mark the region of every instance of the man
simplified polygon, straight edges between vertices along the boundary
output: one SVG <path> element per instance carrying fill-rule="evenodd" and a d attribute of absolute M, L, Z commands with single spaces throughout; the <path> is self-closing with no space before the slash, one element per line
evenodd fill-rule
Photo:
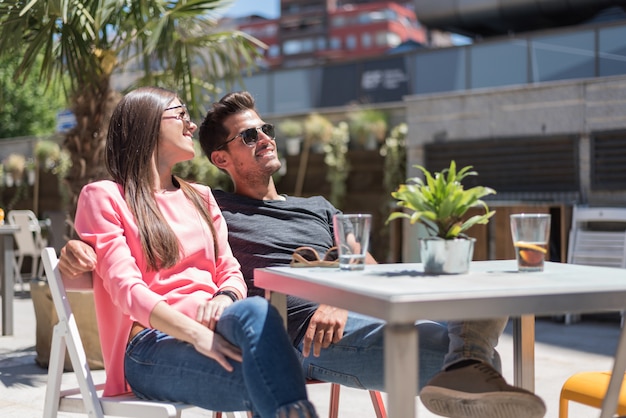
<path fill-rule="evenodd" d="M 282 195 L 277 192 L 272 176 L 282 166 L 277 154 L 273 126 L 265 123 L 257 113 L 252 96 L 246 92 L 228 94 L 212 106 L 200 128 L 200 141 L 203 149 L 214 165 L 229 174 L 235 187 L 235 193 L 213 191 L 229 227 L 229 241 L 235 256 L 240 262 L 251 295 L 262 295 L 264 290 L 254 287 L 253 268 L 288 264 L 295 249 L 301 246 L 310 246 L 323 255 L 333 244 L 332 216 L 339 211 L 322 197 L 302 198 Z M 450 322 L 447 327 L 433 322 L 418 323 L 421 400 L 431 412 L 444 416 L 515 418 L 539 418 L 545 415 L 545 406 L 542 400 L 530 392 L 508 385 L 497 371 L 499 359 L 494 349 L 506 323 L 506 317 L 495 320 Z M 375 319 L 326 305 L 319 305 L 293 297 L 288 297 L 288 332 L 301 357 L 306 377 L 374 390 L 383 390 L 383 322 Z M 61 258 L 61 270 L 65 275 L 91 268 L 93 261 L 77 260 L 90 251 L 82 248 L 74 253 L 65 250 Z"/>

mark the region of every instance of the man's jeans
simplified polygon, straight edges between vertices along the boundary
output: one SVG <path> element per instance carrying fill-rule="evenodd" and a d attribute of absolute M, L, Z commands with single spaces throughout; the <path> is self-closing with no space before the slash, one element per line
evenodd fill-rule
<path fill-rule="evenodd" d="M 445 367 L 466 359 L 472 359 L 481 361 L 492 365 L 496 370 L 501 371 L 501 364 L 499 355 L 494 348 L 497 344 L 499 338 L 503 332 L 508 321 L 508 317 L 485 320 L 461 321 L 452 321 L 448 322 L 448 328 L 451 345 L 449 352 L 445 359 Z"/>
<path fill-rule="evenodd" d="M 134 393 L 140 398 L 182 402 L 215 411 L 253 411 L 255 417 L 291 416 L 288 411 L 301 410 L 314 411 L 308 401 L 302 372 L 297 357 L 286 333 L 281 318 L 275 309 L 263 298 L 253 297 L 237 302 L 226 309 L 218 322 L 216 332 L 242 350 L 243 362 L 230 361 L 234 368 L 234 372 L 228 372 L 214 360 L 197 352 L 193 346 L 155 330 L 149 329 L 143 331 L 133 338 L 126 350 L 125 365 L 126 378 Z"/>
<path fill-rule="evenodd" d="M 384 322 L 367 316 L 349 312 L 343 338 L 326 349 L 322 349 L 319 357 L 314 357 L 312 353 L 306 358 L 301 355 L 303 346 L 302 342 L 297 347 L 306 377 L 363 389 L 384 391 L 383 344 Z M 504 318 L 504 325 L 500 326 L 503 321 L 476 321 L 450 322 L 448 327 L 445 323 L 437 323 L 429 321 L 421 321 L 417 323 L 419 347 L 419 380 L 418 384 L 419 390 L 437 373 L 447 366 L 459 360 L 461 355 L 465 359 L 477 359 L 495 365 L 499 369 L 499 358 L 494 348 L 506 322 Z"/>

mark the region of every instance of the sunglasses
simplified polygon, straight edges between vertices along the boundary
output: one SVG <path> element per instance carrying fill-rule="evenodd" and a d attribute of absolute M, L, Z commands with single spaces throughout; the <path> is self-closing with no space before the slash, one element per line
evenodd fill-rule
<path fill-rule="evenodd" d="M 292 254 L 291 267 L 339 267 L 338 254 L 338 250 L 336 246 L 329 248 L 322 258 L 315 249 L 306 246 L 296 248 Z"/>
<path fill-rule="evenodd" d="M 275 139 L 275 132 L 274 125 L 266 123 L 258 127 L 250 128 L 242 131 L 237 135 L 218 146 L 215 150 L 219 150 L 223 148 L 229 143 L 236 139 L 236 138 L 241 137 L 242 141 L 245 145 L 250 147 L 255 145 L 259 138 L 258 132 L 260 131 L 273 140 Z"/>

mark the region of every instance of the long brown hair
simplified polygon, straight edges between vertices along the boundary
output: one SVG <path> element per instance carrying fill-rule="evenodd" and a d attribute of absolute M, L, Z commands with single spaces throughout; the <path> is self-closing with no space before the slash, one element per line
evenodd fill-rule
<path fill-rule="evenodd" d="M 162 114 L 177 96 L 174 92 L 156 87 L 142 87 L 127 94 L 116 107 L 111 117 L 106 144 L 105 157 L 106 166 L 114 181 L 122 185 L 126 201 L 137 222 L 142 248 L 150 269 L 154 270 L 171 267 L 179 261 L 181 256 L 180 243 L 174 232 L 163 216 L 157 205 L 153 190 L 154 178 L 152 167 L 152 156 L 157 151 Z M 195 188 L 185 181 L 177 177 L 173 177 L 174 183 L 179 185 L 184 194 L 194 205 L 211 230 L 216 258 L 218 253 L 217 235 L 208 209 L 209 203 Z"/>

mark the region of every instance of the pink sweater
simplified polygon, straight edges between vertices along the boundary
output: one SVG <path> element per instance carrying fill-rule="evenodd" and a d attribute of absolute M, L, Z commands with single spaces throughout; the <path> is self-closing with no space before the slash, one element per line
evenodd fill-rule
<path fill-rule="evenodd" d="M 78 203 L 75 221 L 75 227 L 82 240 L 94 247 L 98 261 L 93 277 L 94 297 L 103 357 L 107 376 L 104 395 L 111 396 L 130 391 L 125 381 L 123 364 L 125 351 L 131 326 L 134 320 L 148 327 L 150 315 L 156 303 L 163 301 L 188 316 L 195 319 L 197 307 L 206 301 L 220 288 L 233 287 L 246 296 L 247 289 L 238 262 L 232 254 L 227 238 L 227 226 L 219 208 L 208 186 L 194 185 L 209 202 L 209 208 L 218 236 L 219 255 L 215 260 L 212 233 L 192 203 L 188 201 L 181 190 L 156 194 L 156 199 L 160 209 L 179 239 L 183 252 L 180 262 L 173 267 L 155 272 L 147 270 L 147 263 L 142 251 L 136 223 L 124 199 L 122 186 L 110 181 L 98 181 L 85 186 L 81 192 Z"/>

